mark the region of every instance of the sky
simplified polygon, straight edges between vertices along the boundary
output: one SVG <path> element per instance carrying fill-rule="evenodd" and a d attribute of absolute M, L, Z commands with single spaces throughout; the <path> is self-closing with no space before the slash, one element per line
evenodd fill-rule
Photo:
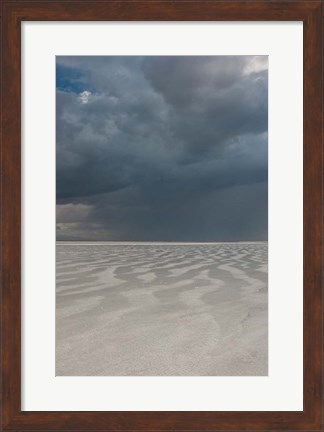
<path fill-rule="evenodd" d="M 57 56 L 56 61 L 56 224 L 57 240 L 114 241 L 267 241 L 268 218 L 268 56 L 262 56 L 76 56 Z"/>

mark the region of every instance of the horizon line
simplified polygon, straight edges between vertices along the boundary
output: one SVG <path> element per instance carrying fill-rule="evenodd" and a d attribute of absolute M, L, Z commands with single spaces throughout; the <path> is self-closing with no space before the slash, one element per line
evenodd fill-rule
<path fill-rule="evenodd" d="M 152 243 L 158 243 L 175 244 L 173 243 L 182 244 L 205 244 L 226 243 L 253 243 L 268 242 L 268 240 L 244 240 L 222 241 L 164 241 L 156 240 L 138 241 L 126 240 L 122 241 L 114 240 L 56 240 L 56 243 L 112 243 L 116 244 L 137 243 L 143 244 Z"/>

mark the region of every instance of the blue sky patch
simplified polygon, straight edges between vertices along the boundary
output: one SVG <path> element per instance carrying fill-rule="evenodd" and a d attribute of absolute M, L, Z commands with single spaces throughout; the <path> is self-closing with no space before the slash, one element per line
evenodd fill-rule
<path fill-rule="evenodd" d="M 95 88 L 88 81 L 87 76 L 88 74 L 86 70 L 78 68 L 63 66 L 65 65 L 56 64 L 56 89 L 63 91 L 68 92 L 79 94 L 86 90 L 91 92 L 95 92 Z"/>

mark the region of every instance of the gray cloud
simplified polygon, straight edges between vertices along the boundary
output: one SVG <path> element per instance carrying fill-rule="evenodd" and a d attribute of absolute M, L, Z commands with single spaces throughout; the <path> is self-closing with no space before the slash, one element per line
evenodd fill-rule
<path fill-rule="evenodd" d="M 57 91 L 57 239 L 138 240 L 241 240 L 266 239 L 267 235 L 267 58 L 246 56 L 212 57 L 57 57 L 57 70 L 60 80 Z"/>

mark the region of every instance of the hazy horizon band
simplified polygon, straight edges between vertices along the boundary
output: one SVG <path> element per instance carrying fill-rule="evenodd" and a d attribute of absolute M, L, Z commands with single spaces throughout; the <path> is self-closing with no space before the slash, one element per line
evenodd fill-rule
<path fill-rule="evenodd" d="M 247 244 L 264 243 L 268 243 L 268 240 L 244 241 L 235 241 L 201 242 L 195 242 L 161 241 L 103 241 L 76 241 L 56 240 L 56 244 L 63 245 L 80 245 L 85 244 L 89 245 L 93 244 L 96 245 L 100 244 L 105 245 L 109 244 L 110 245 L 154 245 L 161 244 L 166 245 L 164 244 L 171 245 L 211 245 L 216 244 L 220 245 L 229 243 L 230 244 Z"/>

